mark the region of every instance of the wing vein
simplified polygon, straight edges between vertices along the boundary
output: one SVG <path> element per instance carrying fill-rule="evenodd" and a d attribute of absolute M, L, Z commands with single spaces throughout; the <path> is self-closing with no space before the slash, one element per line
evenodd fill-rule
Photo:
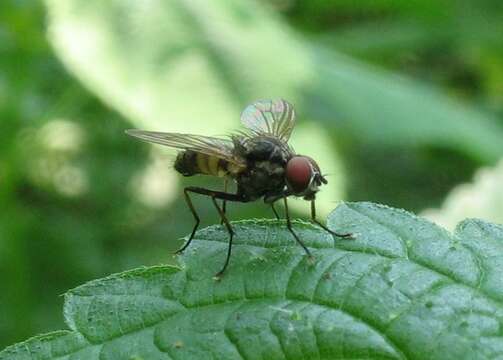
<path fill-rule="evenodd" d="M 295 124 L 295 112 L 293 107 L 288 101 L 281 99 L 276 100 L 259 100 L 245 108 L 241 116 L 241 121 L 246 128 L 254 134 L 263 134 L 276 137 L 286 142 L 290 137 Z"/>

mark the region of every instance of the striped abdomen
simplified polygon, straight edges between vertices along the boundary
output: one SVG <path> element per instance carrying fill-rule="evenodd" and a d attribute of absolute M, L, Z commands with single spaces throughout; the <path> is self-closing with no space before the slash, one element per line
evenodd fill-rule
<path fill-rule="evenodd" d="M 179 153 L 176 159 L 174 167 L 180 173 L 185 176 L 192 176 L 198 174 L 213 175 L 211 176 L 224 177 L 229 175 L 229 162 L 218 157 L 196 152 L 190 150 L 186 150 Z"/>

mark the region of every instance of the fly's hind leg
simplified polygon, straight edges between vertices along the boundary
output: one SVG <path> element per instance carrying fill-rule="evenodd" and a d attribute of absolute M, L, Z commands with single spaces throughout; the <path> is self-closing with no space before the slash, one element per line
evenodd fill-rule
<path fill-rule="evenodd" d="M 228 201 L 224 200 L 222 202 L 222 210 L 224 214 L 226 214 L 227 206 L 227 202 Z M 228 180 L 226 177 L 224 180 L 224 188 L 223 192 L 226 193 L 227 193 L 228 185 Z M 224 220 L 222 218 L 220 224 L 222 225 L 224 224 Z"/>
<path fill-rule="evenodd" d="M 234 236 L 234 231 L 223 210 L 219 206 L 214 196 L 212 196 L 212 201 L 215 207 L 219 213 L 221 220 L 225 225 L 229 234 L 229 242 L 226 259 L 223 267 L 216 275 L 216 277 L 220 277 L 225 271 L 230 261 L 231 254 L 232 250 L 232 244 Z"/>
<path fill-rule="evenodd" d="M 180 249 L 176 251 L 176 254 L 180 254 L 189 246 L 193 239 L 198 228 L 200 223 L 200 219 L 194 207 L 191 199 L 188 193 L 192 191 L 190 187 L 188 187 L 184 189 L 184 197 L 187 204 L 196 222 L 194 226 L 191 234 L 187 242 Z"/>
<path fill-rule="evenodd" d="M 194 228 L 188 241 L 177 253 L 183 252 L 190 244 L 194 237 L 200 222 L 200 219 L 192 203 L 189 193 L 194 193 L 211 197 L 212 201 L 228 231 L 230 237 L 226 260 L 222 269 L 215 275 L 218 277 L 222 275 L 226 269 L 229 263 L 232 249 L 232 243 L 234 235 L 233 229 L 224 212 L 217 203 L 217 199 L 225 201 L 242 202 L 250 201 L 246 198 L 238 194 L 232 194 L 224 192 L 213 191 L 208 189 L 196 187 L 186 187 L 184 191 L 186 201 L 196 221 Z"/>
<path fill-rule="evenodd" d="M 335 232 L 331 230 L 326 226 L 317 220 L 316 215 L 316 211 L 315 200 L 311 200 L 311 221 L 329 233 L 338 237 L 349 239 L 353 238 L 353 234 L 349 233 L 343 234 Z"/>

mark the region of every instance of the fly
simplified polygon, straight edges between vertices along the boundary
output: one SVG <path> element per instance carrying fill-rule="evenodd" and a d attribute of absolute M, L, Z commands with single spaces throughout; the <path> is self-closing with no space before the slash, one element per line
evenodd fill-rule
<path fill-rule="evenodd" d="M 229 242 L 226 260 L 221 270 L 216 276 L 222 275 L 228 267 L 231 255 L 234 231 L 226 215 L 226 202 L 245 203 L 262 199 L 271 206 L 276 218 L 280 218 L 274 206 L 276 202 L 282 200 L 284 204 L 287 229 L 309 257 L 311 253 L 293 229 L 289 213 L 287 198 L 291 196 L 300 197 L 311 202 L 311 220 L 326 231 L 338 237 L 349 238 L 352 234 L 341 234 L 334 232 L 317 220 L 316 213 L 315 198 L 320 186 L 328 183 L 315 160 L 307 156 L 297 154 L 288 144 L 295 122 L 295 112 L 293 107 L 288 101 L 280 100 L 260 100 L 246 107 L 241 116 L 241 121 L 246 129 L 226 138 L 220 138 L 189 134 L 157 132 L 138 130 L 126 130 L 127 134 L 148 142 L 164 145 L 179 150 L 174 167 L 183 176 L 192 176 L 200 174 L 225 178 L 225 185 L 229 179 L 237 184 L 236 194 L 225 191 L 216 191 L 200 187 L 191 186 L 184 188 L 185 200 L 195 220 L 195 225 L 187 242 L 177 253 L 182 253 L 192 242 L 200 223 L 200 219 L 191 199 L 191 194 L 200 194 L 210 198 L 229 234 Z M 218 204 L 217 200 L 222 200 L 222 206 Z"/>

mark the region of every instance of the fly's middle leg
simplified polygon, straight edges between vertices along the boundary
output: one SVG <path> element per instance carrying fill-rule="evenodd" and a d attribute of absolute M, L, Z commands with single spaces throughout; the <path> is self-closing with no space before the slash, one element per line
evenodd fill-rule
<path fill-rule="evenodd" d="M 295 239 L 297 243 L 301 246 L 309 257 L 313 257 L 311 253 L 304 243 L 302 242 L 298 236 L 294 231 L 292 226 L 290 217 L 287 199 L 288 198 L 284 197 L 285 214 L 286 218 L 287 226 L 288 229 Z"/>
<path fill-rule="evenodd" d="M 271 203 L 271 208 L 277 220 L 280 220 L 280 217 L 275 207 L 274 202 Z"/>

